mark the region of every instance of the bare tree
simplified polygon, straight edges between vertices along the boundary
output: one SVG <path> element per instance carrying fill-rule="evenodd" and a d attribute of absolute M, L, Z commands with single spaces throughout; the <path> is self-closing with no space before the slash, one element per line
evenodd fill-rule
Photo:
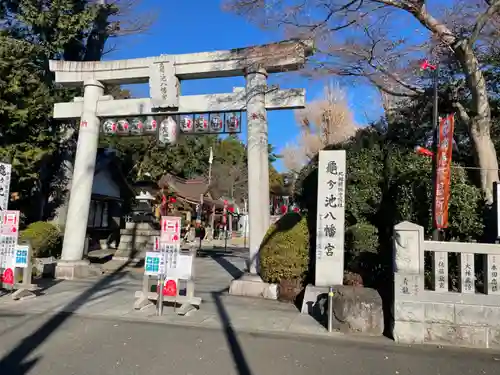
<path fill-rule="evenodd" d="M 215 161 L 212 168 L 212 178 L 211 187 L 222 196 L 230 198 L 239 203 L 243 202 L 247 197 L 248 177 L 246 165 L 240 164 L 228 164 L 223 161 Z"/>
<path fill-rule="evenodd" d="M 324 95 L 321 99 L 308 103 L 304 109 L 296 111 L 296 117 L 300 133 L 295 143 L 287 145 L 282 152 L 284 165 L 288 169 L 293 172 L 298 173 L 302 167 L 322 149 L 329 144 L 334 144 L 343 142 L 355 134 L 358 127 L 355 122 L 353 114 L 348 105 L 345 93 L 338 84 L 331 83 L 324 88 Z"/>
<path fill-rule="evenodd" d="M 487 87 L 481 64 L 481 56 L 490 49 L 498 48 L 499 38 L 500 0 L 454 0 L 445 4 L 439 1 L 411 0 L 278 0 L 271 2 L 261 0 L 227 0 L 226 7 L 267 28 L 280 27 L 288 37 L 314 38 L 317 54 L 310 61 L 309 74 L 349 76 L 368 80 L 386 94 L 395 97 L 408 97 L 421 95 L 428 82 L 415 74 L 420 59 L 431 59 L 434 63 L 455 62 L 458 68 L 457 74 L 464 77 L 464 87 L 468 97 L 456 96 L 453 103 L 462 121 L 467 124 L 480 171 L 481 187 L 484 192 L 486 203 L 491 204 L 493 200 L 492 183 L 499 180 L 497 159 L 490 133 L 491 113 Z M 468 100 L 468 107 L 464 105 L 464 99 Z"/>

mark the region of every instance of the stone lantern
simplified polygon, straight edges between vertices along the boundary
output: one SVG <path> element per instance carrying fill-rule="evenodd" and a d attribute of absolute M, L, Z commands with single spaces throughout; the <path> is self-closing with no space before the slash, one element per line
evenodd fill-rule
<path fill-rule="evenodd" d="M 138 261 L 143 260 L 147 251 L 154 251 L 155 241 L 155 237 L 160 236 L 159 225 L 153 212 L 153 203 L 156 199 L 153 194 L 157 188 L 153 181 L 142 181 L 135 184 L 138 193 L 132 206 L 131 212 L 125 223 L 125 228 L 120 230 L 120 242 L 117 251 L 114 256 L 114 259 L 121 260 L 125 260 L 134 259 Z"/>

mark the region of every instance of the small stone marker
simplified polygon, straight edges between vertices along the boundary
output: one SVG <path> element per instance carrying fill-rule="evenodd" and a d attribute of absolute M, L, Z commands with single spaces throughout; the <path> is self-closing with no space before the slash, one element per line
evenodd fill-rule
<path fill-rule="evenodd" d="M 499 256 L 495 255 L 486 255 L 485 270 L 486 279 L 485 292 L 488 294 L 500 294 L 499 287 L 498 289 L 499 268 L 500 264 L 499 263 Z"/>

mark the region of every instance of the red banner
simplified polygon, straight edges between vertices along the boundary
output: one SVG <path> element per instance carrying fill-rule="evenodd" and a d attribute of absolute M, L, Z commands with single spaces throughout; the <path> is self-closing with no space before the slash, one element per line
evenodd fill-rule
<path fill-rule="evenodd" d="M 227 217 L 228 201 L 226 200 L 224 200 L 223 212 L 222 223 L 225 226 L 227 223 Z"/>
<path fill-rule="evenodd" d="M 436 178 L 435 185 L 434 208 L 434 222 L 437 229 L 448 228 L 448 210 L 450 194 L 451 172 L 451 166 L 453 143 L 454 121 L 454 114 L 447 116 L 440 121 L 438 139 L 436 162 Z"/>

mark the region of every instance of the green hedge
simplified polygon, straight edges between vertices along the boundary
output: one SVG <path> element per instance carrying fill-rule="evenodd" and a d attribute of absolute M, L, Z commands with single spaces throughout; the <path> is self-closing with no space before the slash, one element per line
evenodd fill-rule
<path fill-rule="evenodd" d="M 260 268 L 260 275 L 265 282 L 272 283 L 279 283 L 283 280 L 291 280 L 303 282 L 307 276 L 309 261 L 309 235 L 306 217 L 303 217 L 296 213 L 288 213 L 270 227 L 261 245 L 259 254 Z"/>
<path fill-rule="evenodd" d="M 39 221 L 41 222 L 35 222 L 29 225 L 25 230 L 21 231 L 20 236 L 20 241 L 29 241 L 31 244 L 33 252 L 32 256 L 36 258 L 48 257 L 52 256 L 57 258 L 60 257 L 62 248 L 62 234 L 59 227 L 49 222 Z"/>

